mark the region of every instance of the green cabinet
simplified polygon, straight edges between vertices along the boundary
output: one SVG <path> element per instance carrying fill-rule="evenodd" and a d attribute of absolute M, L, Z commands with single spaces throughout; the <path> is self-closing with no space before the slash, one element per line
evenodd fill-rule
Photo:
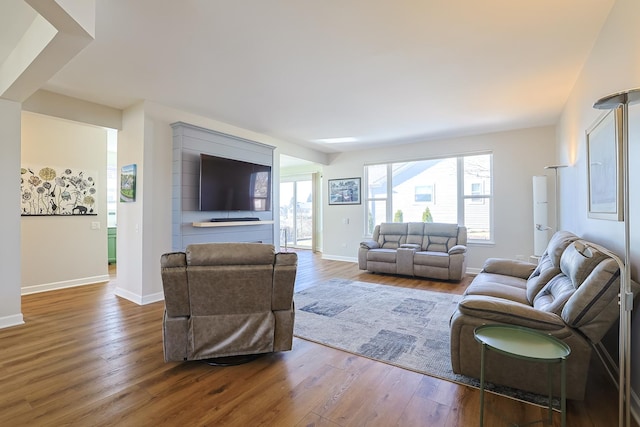
<path fill-rule="evenodd" d="M 116 228 L 114 227 L 109 227 L 108 230 L 108 262 L 109 264 L 114 263 L 116 263 Z"/>

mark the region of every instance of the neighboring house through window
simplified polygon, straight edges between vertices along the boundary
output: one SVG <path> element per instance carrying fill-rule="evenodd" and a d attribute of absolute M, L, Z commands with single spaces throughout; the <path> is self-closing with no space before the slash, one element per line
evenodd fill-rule
<path fill-rule="evenodd" d="M 417 222 L 428 221 L 460 224 L 467 227 L 469 240 L 484 242 L 492 241 L 492 153 L 483 153 L 415 161 L 365 165 L 365 234 L 371 235 L 376 224 L 391 221 L 395 218 L 401 218 L 405 222 Z"/>

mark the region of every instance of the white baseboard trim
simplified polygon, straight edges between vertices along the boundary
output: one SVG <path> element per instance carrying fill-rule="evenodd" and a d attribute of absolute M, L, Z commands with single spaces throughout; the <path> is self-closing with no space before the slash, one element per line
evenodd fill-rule
<path fill-rule="evenodd" d="M 161 301 L 164 301 L 164 295 L 163 291 L 158 293 L 152 294 L 144 296 L 142 300 L 142 304 L 144 305 L 153 303 Z"/>
<path fill-rule="evenodd" d="M 120 297 L 135 303 L 139 305 L 144 305 L 153 303 L 164 300 L 164 296 L 163 292 L 142 296 L 125 289 L 117 287 L 114 292 L 116 296 Z"/>
<path fill-rule="evenodd" d="M 65 281 L 48 283 L 38 285 L 24 286 L 21 287 L 21 295 L 26 295 L 48 291 L 68 288 L 105 282 L 109 282 L 110 278 L 108 274 L 106 275 L 96 276 L 77 279 Z"/>
<path fill-rule="evenodd" d="M 348 262 L 357 263 L 358 261 L 357 257 L 348 257 L 332 255 L 327 255 L 323 253 L 322 255 L 322 259 L 338 261 L 343 261 Z"/>
<path fill-rule="evenodd" d="M 9 316 L 1 317 L 0 318 L 0 329 L 8 328 L 11 327 L 21 325 L 25 323 L 22 314 L 18 314 Z"/>

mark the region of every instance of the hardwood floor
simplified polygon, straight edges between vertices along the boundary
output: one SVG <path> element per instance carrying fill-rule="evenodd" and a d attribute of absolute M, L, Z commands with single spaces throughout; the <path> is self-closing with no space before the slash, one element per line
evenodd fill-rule
<path fill-rule="evenodd" d="M 24 296 L 22 300 L 25 325 L 0 330 L 0 426 L 7 426 L 307 426 L 477 426 L 479 410 L 479 392 L 475 389 L 422 375 L 296 338 L 293 351 L 265 356 L 248 364 L 232 367 L 213 367 L 201 362 L 167 363 L 163 361 L 161 327 L 163 302 L 140 306 L 114 296 L 115 279 L 108 283 Z M 373 274 L 359 271 L 354 263 L 323 260 L 309 251 L 299 251 L 298 290 L 331 277 L 336 277 L 447 292 L 462 293 L 469 280 L 460 285 Z M 598 361 L 594 360 L 585 402 L 568 402 L 568 426 L 580 427 L 617 425 L 617 392 Z M 503 420 L 520 421 L 543 418 L 544 409 L 488 393 L 485 426 L 511 425 Z M 560 417 L 555 413 L 553 426 L 560 426 Z"/>

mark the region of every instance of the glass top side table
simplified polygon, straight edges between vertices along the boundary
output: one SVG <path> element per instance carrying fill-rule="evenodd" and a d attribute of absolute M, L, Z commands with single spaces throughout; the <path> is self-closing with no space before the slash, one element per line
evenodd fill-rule
<path fill-rule="evenodd" d="M 532 329 L 514 325 L 490 324 L 477 327 L 474 331 L 475 339 L 482 344 L 481 361 L 480 396 L 480 426 L 483 427 L 484 415 L 485 353 L 487 348 L 507 356 L 524 360 L 548 364 L 549 405 L 548 409 L 549 423 L 552 423 L 552 392 L 553 386 L 551 365 L 557 363 L 561 365 L 561 426 L 566 427 L 566 359 L 572 351 L 567 344 L 554 337 Z"/>

